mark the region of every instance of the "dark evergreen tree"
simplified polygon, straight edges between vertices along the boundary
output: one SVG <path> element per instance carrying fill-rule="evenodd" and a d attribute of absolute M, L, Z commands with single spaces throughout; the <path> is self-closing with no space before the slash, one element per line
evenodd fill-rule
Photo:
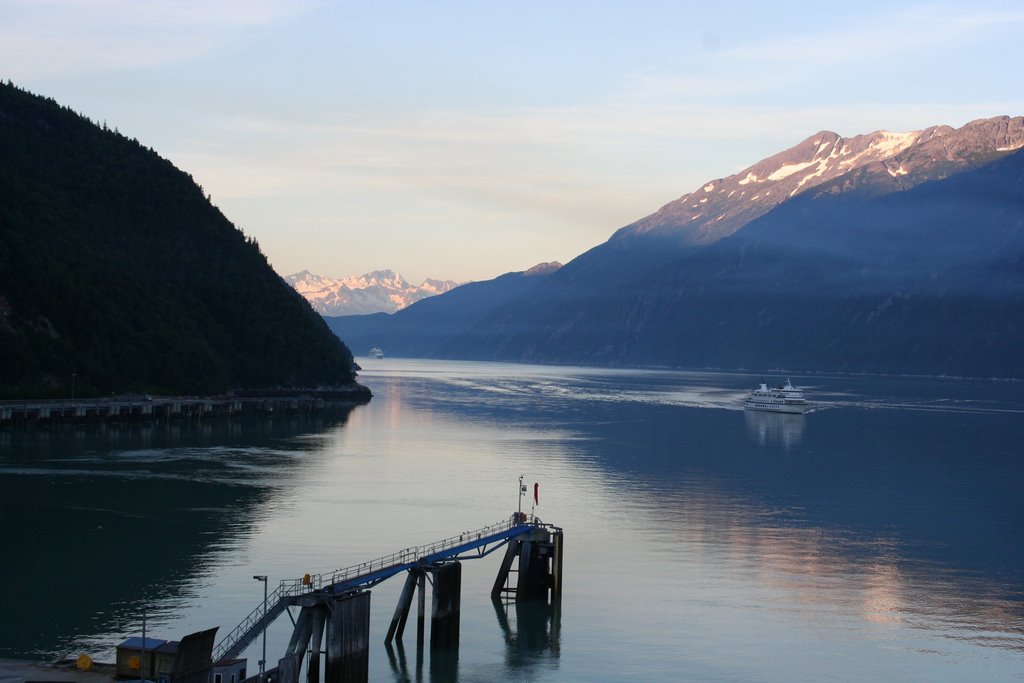
<path fill-rule="evenodd" d="M 0 85 L 0 398 L 69 395 L 72 373 L 76 374 L 78 394 L 128 392 L 206 395 L 234 390 L 355 386 L 352 353 L 327 327 L 313 309 L 274 272 L 254 240 L 244 235 L 214 207 L 191 177 L 140 144 L 49 100 L 8 85 Z"/>

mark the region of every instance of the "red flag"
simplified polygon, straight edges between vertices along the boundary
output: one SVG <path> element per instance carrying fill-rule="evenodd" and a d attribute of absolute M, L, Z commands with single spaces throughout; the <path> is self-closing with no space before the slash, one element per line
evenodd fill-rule
<path fill-rule="evenodd" d="M 534 496 L 535 504 L 539 504 L 539 483 L 535 482 L 534 489 Z"/>

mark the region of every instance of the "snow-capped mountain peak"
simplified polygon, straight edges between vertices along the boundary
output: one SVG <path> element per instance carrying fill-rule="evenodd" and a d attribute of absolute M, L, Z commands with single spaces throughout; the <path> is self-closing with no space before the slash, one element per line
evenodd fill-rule
<path fill-rule="evenodd" d="M 284 279 L 321 314 L 334 316 L 366 314 L 381 312 L 395 312 L 421 299 L 447 292 L 460 284 L 450 280 L 428 279 L 418 286 L 411 285 L 403 276 L 389 269 L 373 271 L 359 276 L 334 278 L 303 271 L 288 276 Z"/>
<path fill-rule="evenodd" d="M 853 184 L 870 185 L 879 193 L 903 190 L 925 181 L 943 177 L 953 170 L 961 170 L 994 153 L 1006 153 L 1024 146 L 1024 118 L 1003 116 L 971 122 L 958 129 L 943 125 L 907 132 L 877 131 L 845 139 L 833 131 L 820 131 L 794 146 L 727 177 L 706 182 L 701 188 L 665 205 L 658 211 L 620 230 L 616 238 L 655 233 L 676 235 L 684 243 L 707 244 L 727 236 L 791 197 L 816 188 L 820 191 L 843 191 Z"/>

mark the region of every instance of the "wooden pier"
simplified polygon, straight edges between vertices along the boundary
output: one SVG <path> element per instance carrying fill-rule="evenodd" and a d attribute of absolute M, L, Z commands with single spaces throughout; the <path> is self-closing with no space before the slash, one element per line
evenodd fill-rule
<path fill-rule="evenodd" d="M 191 420 L 240 417 L 250 415 L 261 416 L 289 415 L 320 412 L 330 400 L 316 396 L 279 396 L 275 397 L 217 397 L 211 398 L 189 397 L 129 397 L 75 400 L 0 401 L 0 426 L 14 426 L 71 424 L 97 422 L 109 422 Z"/>
<path fill-rule="evenodd" d="M 414 598 L 417 603 L 417 648 L 421 654 L 425 642 L 426 583 L 431 583 L 430 649 L 449 652 L 458 647 L 461 604 L 461 560 L 482 558 L 503 547 L 507 547 L 492 592 L 492 597 L 547 604 L 557 610 L 561 601 L 563 530 L 517 511 L 507 521 L 332 572 L 283 581 L 276 590 L 218 644 L 213 654 L 213 662 L 230 661 L 243 652 L 268 626 L 287 611 L 295 626 L 285 652 L 276 666 L 247 679 L 245 683 L 299 683 L 303 659 L 308 656 L 306 683 L 319 683 L 322 675 L 324 682 L 367 681 L 369 660 L 370 588 L 393 576 L 406 572 L 406 580 L 384 641 L 388 649 L 395 638 L 400 644 Z M 290 607 L 300 608 L 297 619 L 291 615 Z"/>

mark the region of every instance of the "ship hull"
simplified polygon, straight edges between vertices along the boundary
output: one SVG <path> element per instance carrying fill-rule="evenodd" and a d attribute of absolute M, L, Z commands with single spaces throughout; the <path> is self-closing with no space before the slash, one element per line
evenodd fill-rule
<path fill-rule="evenodd" d="M 766 401 L 747 400 L 744 407 L 749 410 L 756 410 L 770 412 L 793 414 L 803 414 L 807 408 L 806 404 L 794 404 L 774 403 Z"/>

